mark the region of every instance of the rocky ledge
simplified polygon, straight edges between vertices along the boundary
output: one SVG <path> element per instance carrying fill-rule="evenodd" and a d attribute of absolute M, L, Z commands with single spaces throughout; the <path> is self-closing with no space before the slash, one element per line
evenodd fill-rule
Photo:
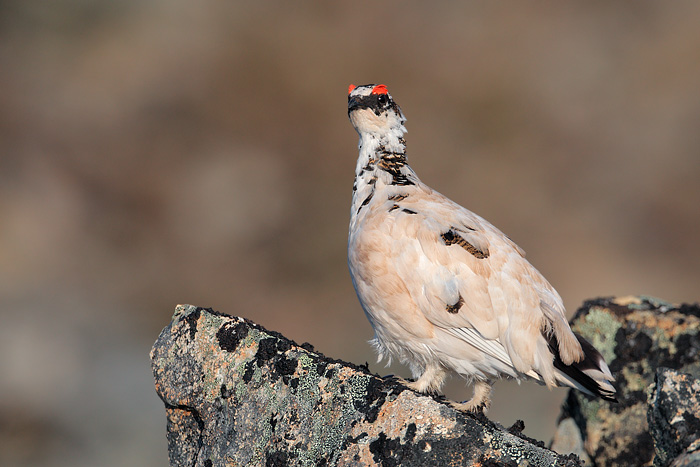
<path fill-rule="evenodd" d="M 587 302 L 578 311 L 572 320 L 572 328 L 586 337 L 601 351 L 615 377 L 619 403 L 610 404 L 570 390 L 563 408 L 560 423 L 552 447 L 561 450 L 560 446 L 579 447 L 570 450 L 597 466 L 663 466 L 700 465 L 700 404 L 698 398 L 700 371 L 700 308 L 697 304 L 676 306 L 650 297 L 625 297 L 613 299 L 598 299 Z"/>
<path fill-rule="evenodd" d="M 624 299 L 600 299 L 586 303 L 577 313 L 572 325 L 602 351 L 618 380 L 620 403 L 612 406 L 571 390 L 552 448 L 522 435 L 522 422 L 506 429 L 484 416 L 457 412 L 440 398 L 417 394 L 393 379 L 370 374 L 368 368 L 325 357 L 308 344 L 299 345 L 246 319 L 190 305 L 178 306 L 170 324 L 162 331 L 150 354 L 157 392 L 165 404 L 170 463 L 174 466 L 276 465 L 493 466 L 543 466 L 614 465 L 700 465 L 699 403 L 700 351 L 700 307 L 693 305 L 675 306 L 647 298 L 636 297 Z"/>

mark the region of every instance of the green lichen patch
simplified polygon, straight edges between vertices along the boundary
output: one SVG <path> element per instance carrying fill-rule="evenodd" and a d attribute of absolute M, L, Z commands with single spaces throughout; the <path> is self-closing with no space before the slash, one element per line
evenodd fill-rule
<path fill-rule="evenodd" d="M 572 327 L 574 331 L 578 333 L 591 342 L 594 346 L 602 355 L 607 362 L 611 362 L 615 357 L 615 337 L 618 330 L 622 327 L 622 323 L 612 314 L 606 308 L 594 307 L 582 317 L 576 320 Z"/>

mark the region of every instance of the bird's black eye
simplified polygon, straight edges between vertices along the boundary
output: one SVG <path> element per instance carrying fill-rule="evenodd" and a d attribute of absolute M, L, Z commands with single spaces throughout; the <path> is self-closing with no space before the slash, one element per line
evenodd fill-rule
<path fill-rule="evenodd" d="M 380 105 L 384 105 L 388 103 L 388 96 L 385 94 L 379 94 L 377 98 L 377 100 Z"/>

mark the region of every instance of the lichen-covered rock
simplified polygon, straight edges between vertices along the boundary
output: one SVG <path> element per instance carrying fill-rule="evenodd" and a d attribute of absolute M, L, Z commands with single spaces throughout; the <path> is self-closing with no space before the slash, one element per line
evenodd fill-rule
<path fill-rule="evenodd" d="M 572 328 L 589 340 L 601 351 L 615 377 L 619 403 L 615 404 L 595 399 L 576 391 L 570 391 L 564 407 L 561 420 L 573 419 L 580 430 L 586 451 L 596 466 L 651 466 L 655 455 L 654 441 L 647 422 L 649 407 L 647 394 L 650 386 L 654 385 L 658 367 L 665 367 L 700 377 L 700 307 L 696 305 L 683 305 L 677 306 L 648 297 L 627 297 L 614 299 L 599 299 L 587 302 L 579 309 L 572 322 Z"/>
<path fill-rule="evenodd" d="M 586 465 L 590 465 L 591 461 L 584 447 L 581 431 L 572 418 L 565 418 L 559 423 L 551 444 L 550 448 L 556 452 L 561 453 L 572 453 L 578 456 L 581 461 Z"/>
<path fill-rule="evenodd" d="M 650 405 L 647 417 L 651 434 L 654 440 L 656 455 L 654 459 L 654 466 L 664 467 L 683 453 L 689 455 L 697 450 L 700 444 L 700 379 L 695 378 L 690 375 L 665 368 L 660 368 L 657 372 L 656 383 L 652 388 L 650 396 Z M 692 449 L 687 449 L 695 443 Z"/>
<path fill-rule="evenodd" d="M 697 439 L 684 452 L 674 459 L 670 467 L 700 467 L 700 439 Z"/>
<path fill-rule="evenodd" d="M 316 352 L 307 344 L 300 346 L 247 320 L 188 305 L 177 306 L 171 323 L 161 333 L 151 352 L 156 389 L 166 407 L 170 463 L 174 466 L 266 466 L 303 465 L 352 466 L 373 465 L 396 466 L 581 466 L 576 456 L 562 456 L 521 435 L 522 423 L 507 430 L 482 416 L 472 416 L 456 411 L 442 401 L 415 393 L 393 379 L 385 380 L 369 373 L 367 368 L 329 359 Z"/>

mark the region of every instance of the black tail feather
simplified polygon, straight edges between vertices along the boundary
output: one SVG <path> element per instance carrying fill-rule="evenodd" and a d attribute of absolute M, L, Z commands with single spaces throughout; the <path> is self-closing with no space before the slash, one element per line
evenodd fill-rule
<path fill-rule="evenodd" d="M 618 402 L 615 396 L 615 392 L 599 385 L 601 384 L 583 371 L 594 370 L 603 372 L 603 368 L 607 368 L 604 359 L 594 346 L 577 333 L 574 333 L 582 347 L 584 354 L 583 360 L 569 365 L 564 364 L 560 357 L 558 343 L 554 335 L 543 335 L 547 340 L 549 348 L 554 356 L 554 367 L 569 377 L 581 386 L 585 391 L 611 402 Z"/>

